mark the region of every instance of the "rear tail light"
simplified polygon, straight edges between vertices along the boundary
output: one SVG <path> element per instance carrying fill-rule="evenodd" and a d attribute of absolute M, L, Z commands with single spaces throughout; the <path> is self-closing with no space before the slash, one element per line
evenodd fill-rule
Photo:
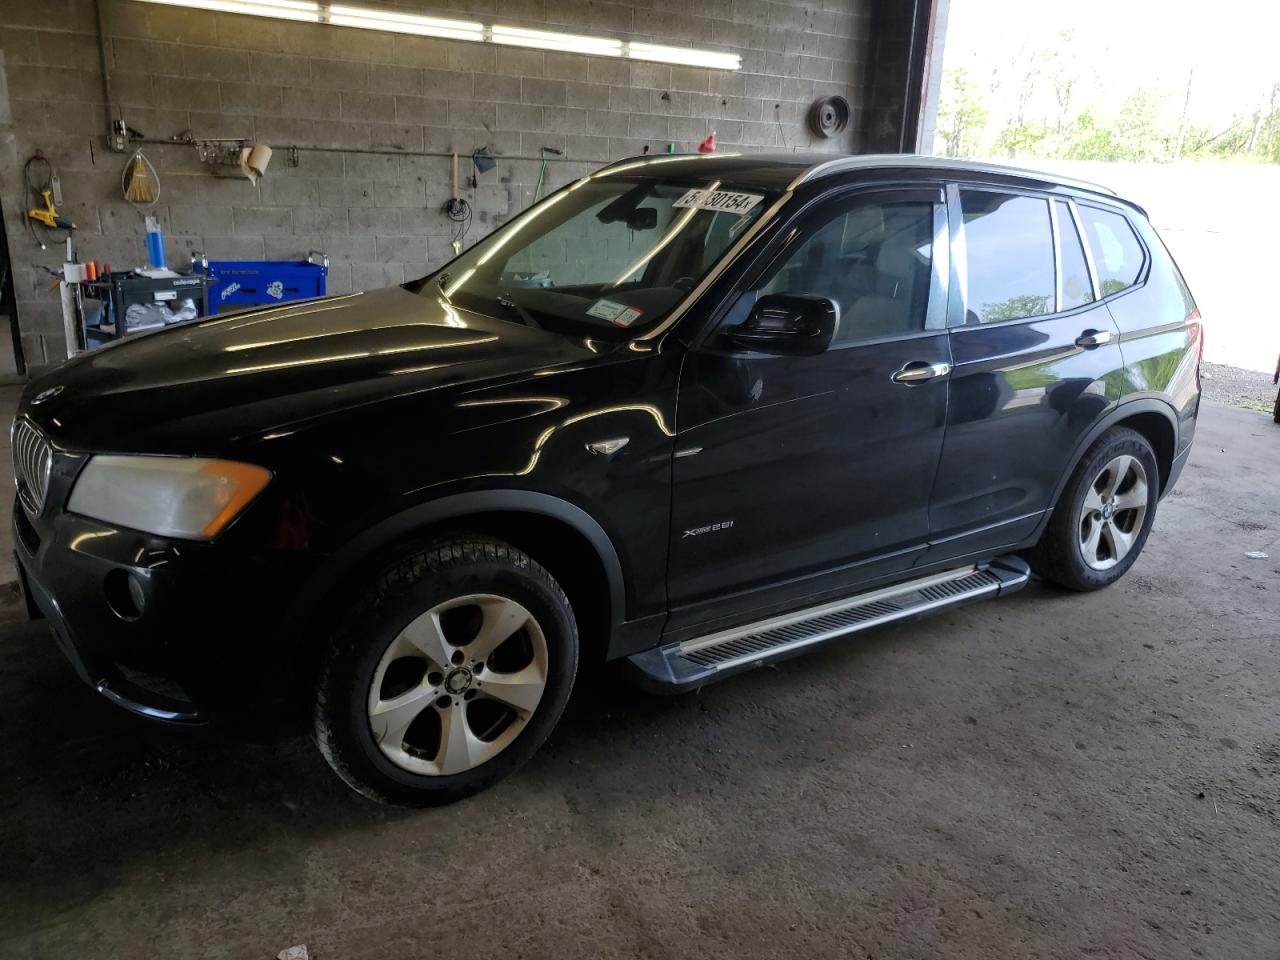
<path fill-rule="evenodd" d="M 1198 340 L 1198 361 L 1202 363 L 1204 356 L 1204 333 L 1200 310 L 1196 309 L 1188 314 L 1184 322 L 1187 326 L 1192 328 L 1193 334 Z"/>

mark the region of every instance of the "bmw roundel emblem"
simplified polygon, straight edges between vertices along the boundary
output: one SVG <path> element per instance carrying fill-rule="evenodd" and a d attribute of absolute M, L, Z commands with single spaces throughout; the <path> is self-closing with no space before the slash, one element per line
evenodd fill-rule
<path fill-rule="evenodd" d="M 50 388 L 43 390 L 34 397 L 31 402 L 33 405 L 42 403 L 62 393 L 64 389 L 64 385 L 57 385 Z"/>

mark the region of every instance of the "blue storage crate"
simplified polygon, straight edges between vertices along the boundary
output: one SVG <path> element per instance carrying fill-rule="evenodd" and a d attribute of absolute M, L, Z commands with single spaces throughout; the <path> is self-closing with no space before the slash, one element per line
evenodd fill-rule
<path fill-rule="evenodd" d="M 198 253 L 192 256 L 192 272 L 206 273 L 214 280 L 207 295 L 211 313 L 236 306 L 265 305 L 326 296 L 328 257 L 314 252 L 304 261 L 258 261 L 208 260 Z"/>

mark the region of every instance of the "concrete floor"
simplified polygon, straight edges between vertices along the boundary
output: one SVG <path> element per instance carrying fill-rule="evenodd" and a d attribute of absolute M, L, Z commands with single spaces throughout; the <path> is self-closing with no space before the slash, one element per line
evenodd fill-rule
<path fill-rule="evenodd" d="M 446 809 L 422 812 L 376 807 L 347 792 L 302 739 L 272 747 L 189 740 L 133 723 L 80 687 L 38 625 L 0 625 L 0 771 L 0 955 L 7 957 L 135 957 L 270 958 L 287 945 L 306 942 L 319 960 L 406 957 L 946 957 L 1275 958 L 1280 934 L 1280 518 L 1280 430 L 1261 414 L 1206 405 L 1193 458 L 1177 491 L 1165 501 L 1144 558 L 1119 586 L 1086 597 L 1035 585 L 1016 595 L 868 636 L 677 699 L 649 698 L 607 679 L 580 691 L 552 742 L 523 772 L 485 795 Z"/>

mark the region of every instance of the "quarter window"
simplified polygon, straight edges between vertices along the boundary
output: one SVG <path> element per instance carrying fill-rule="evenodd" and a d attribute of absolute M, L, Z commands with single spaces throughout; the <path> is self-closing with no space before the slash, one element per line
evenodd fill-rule
<path fill-rule="evenodd" d="M 832 343 L 846 343 L 925 330 L 929 306 L 932 275 L 934 204 L 926 202 L 893 202 L 885 203 L 860 203 L 822 224 L 766 274 L 761 294 L 812 294 L 831 298 L 840 309 L 840 321 Z"/>
<path fill-rule="evenodd" d="M 960 194 L 968 265 L 968 322 L 991 323 L 1051 314 L 1055 308 L 1055 277 L 1052 233 L 1047 200 L 985 191 L 961 190 Z"/>
<path fill-rule="evenodd" d="M 1129 287 L 1136 281 L 1144 261 L 1143 250 L 1128 220 L 1120 214 L 1087 206 L 1078 206 L 1084 227 L 1094 258 L 1101 293 L 1104 297 Z"/>
<path fill-rule="evenodd" d="M 1058 199 L 1055 204 L 1060 246 L 1060 263 L 1062 275 L 1062 309 L 1066 310 L 1094 301 L 1094 295 L 1079 234 L 1067 203 Z"/>

